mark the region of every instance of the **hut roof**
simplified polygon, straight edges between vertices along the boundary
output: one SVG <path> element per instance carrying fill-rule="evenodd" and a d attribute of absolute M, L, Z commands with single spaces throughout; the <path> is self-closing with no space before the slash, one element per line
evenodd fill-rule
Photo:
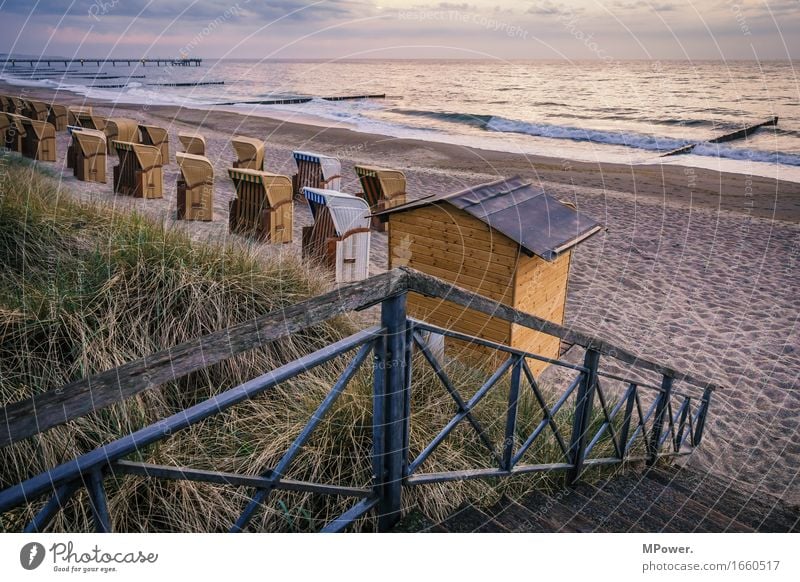
<path fill-rule="evenodd" d="M 520 177 L 516 176 L 480 185 L 445 195 L 435 195 L 413 201 L 375 214 L 385 220 L 388 215 L 405 212 L 443 202 L 448 203 L 468 213 L 518 244 L 525 253 L 531 256 L 536 255 L 548 261 L 553 260 L 560 254 L 603 228 L 600 223 L 549 195 L 542 188 L 534 186 Z"/>

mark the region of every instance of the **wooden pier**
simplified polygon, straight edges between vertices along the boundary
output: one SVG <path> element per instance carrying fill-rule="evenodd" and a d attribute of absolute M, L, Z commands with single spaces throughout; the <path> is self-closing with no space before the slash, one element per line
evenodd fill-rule
<path fill-rule="evenodd" d="M 46 64 L 49 68 L 53 64 L 61 64 L 67 67 L 74 65 L 84 66 L 93 64 L 98 67 L 105 64 L 111 64 L 112 66 L 123 65 L 130 67 L 133 64 L 164 66 L 201 66 L 202 59 L 196 58 L 174 59 L 176 58 L 123 58 L 119 59 L 97 58 L 69 59 L 48 58 L 45 57 L 36 59 L 23 59 L 13 58 L 7 59 L 4 63 L 4 67 L 8 67 L 9 65 L 13 68 L 20 64 L 26 64 L 31 67 L 37 67 L 42 64 Z"/>

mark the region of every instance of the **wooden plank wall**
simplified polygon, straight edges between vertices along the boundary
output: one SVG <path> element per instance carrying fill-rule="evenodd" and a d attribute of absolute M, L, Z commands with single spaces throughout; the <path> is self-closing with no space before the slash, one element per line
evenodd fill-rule
<path fill-rule="evenodd" d="M 467 213 L 447 204 L 440 204 L 390 216 L 389 240 L 390 268 L 406 266 L 434 276 L 508 305 L 512 305 L 515 286 L 515 275 L 520 263 L 529 259 L 521 254 L 517 245 Z M 409 294 L 407 306 L 409 315 L 436 325 L 508 345 L 511 341 L 511 324 L 443 300 Z M 492 350 L 447 338 L 448 352 L 483 357 Z"/>

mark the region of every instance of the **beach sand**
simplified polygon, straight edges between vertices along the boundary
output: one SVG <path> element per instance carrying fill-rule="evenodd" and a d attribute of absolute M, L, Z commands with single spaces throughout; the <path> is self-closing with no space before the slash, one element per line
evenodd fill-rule
<path fill-rule="evenodd" d="M 62 174 L 64 184 L 84 199 L 101 200 L 120 208 L 133 208 L 171 223 L 201 240 L 225 240 L 227 234 L 227 209 L 234 192 L 226 171 L 234 157 L 229 138 L 237 133 L 266 140 L 265 170 L 291 175 L 295 171 L 290 151 L 300 149 L 338 156 L 342 162 L 344 192 L 360 191 L 352 164 L 366 163 L 400 169 L 406 173 L 410 198 L 455 190 L 515 173 L 538 182 L 550 192 L 604 223 L 608 229 L 576 247 L 571 269 L 566 323 L 611 341 L 645 357 L 706 377 L 729 388 L 714 394 L 706 434 L 701 447 L 688 459 L 691 465 L 720 474 L 753 491 L 771 493 L 790 502 L 800 503 L 800 394 L 797 389 L 800 354 L 797 319 L 800 304 L 800 184 L 760 177 L 672 165 L 631 165 L 577 162 L 553 157 L 529 156 L 364 134 L 341 128 L 319 127 L 224 112 L 95 103 L 98 114 L 132 118 L 169 127 L 172 163 L 165 168 L 165 194 L 162 200 L 141 200 L 113 195 L 111 179 L 115 156 L 108 156 L 108 184 L 80 183 L 63 162 L 69 138 L 65 132 L 57 134 L 58 163 L 44 165 Z M 212 223 L 175 222 L 177 132 L 199 128 L 207 141 L 207 154 L 215 168 L 215 217 Z M 295 204 L 295 242 L 270 248 L 268 252 L 299 252 L 300 228 L 312 222 L 304 204 Z M 373 234 L 371 272 L 376 273 L 386 269 L 386 236 Z M 52 100 L 52 91 L 25 89 L 26 96 Z M 80 96 L 60 93 L 57 102 L 84 103 Z M 0 93 L 20 93 L 20 88 L 0 84 Z"/>

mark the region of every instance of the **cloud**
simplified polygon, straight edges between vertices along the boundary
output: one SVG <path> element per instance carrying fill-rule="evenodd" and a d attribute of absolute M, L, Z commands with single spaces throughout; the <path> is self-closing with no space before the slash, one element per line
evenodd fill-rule
<path fill-rule="evenodd" d="M 545 1 L 536 2 L 526 10 L 526 14 L 530 14 L 538 16 L 554 16 L 569 13 L 576 13 L 578 10 L 572 7 L 568 7 L 562 4 L 557 4 L 548 0 L 543 0 Z"/>

